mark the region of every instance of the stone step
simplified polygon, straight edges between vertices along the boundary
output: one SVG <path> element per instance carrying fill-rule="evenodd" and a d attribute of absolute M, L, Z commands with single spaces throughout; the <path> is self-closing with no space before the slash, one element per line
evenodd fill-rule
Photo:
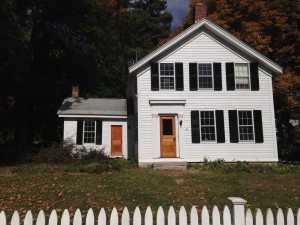
<path fill-rule="evenodd" d="M 187 162 L 185 161 L 183 162 L 160 162 L 152 163 L 150 167 L 151 168 L 157 170 L 186 170 L 187 168 Z"/>

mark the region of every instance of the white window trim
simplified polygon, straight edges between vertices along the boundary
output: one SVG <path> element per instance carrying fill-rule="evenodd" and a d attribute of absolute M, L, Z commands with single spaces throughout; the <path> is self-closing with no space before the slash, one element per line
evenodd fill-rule
<path fill-rule="evenodd" d="M 253 110 L 246 109 L 244 110 L 237 110 L 237 116 L 238 130 L 238 134 L 239 142 L 246 143 L 255 143 L 255 134 L 254 123 Z M 239 112 L 242 111 L 251 111 L 252 121 L 253 138 L 253 140 L 240 140 L 240 131 L 239 116 Z"/>
<path fill-rule="evenodd" d="M 250 73 L 250 63 L 246 62 L 235 62 L 234 65 L 234 72 L 235 86 L 235 90 L 242 91 L 247 91 L 251 90 L 251 86 Z M 235 70 L 236 64 L 247 64 L 248 70 L 248 74 L 249 88 L 243 88 L 245 89 L 237 88 L 236 85 L 236 75 Z"/>
<path fill-rule="evenodd" d="M 211 62 L 198 62 L 197 65 L 197 86 L 198 90 L 202 91 L 205 90 L 205 91 L 210 90 L 214 90 L 214 74 L 213 63 Z M 199 64 L 210 64 L 211 66 L 212 76 L 211 74 L 212 80 L 212 88 L 199 88 Z"/>
<path fill-rule="evenodd" d="M 83 126 L 82 143 L 85 145 L 95 145 L 96 143 L 96 135 L 97 127 L 96 127 L 97 125 L 96 120 L 84 120 Z M 94 122 L 94 128 L 95 126 L 94 135 L 95 135 L 94 138 L 94 142 L 88 143 L 86 143 L 84 139 L 85 133 L 85 125 L 86 121 L 90 121 Z"/>
<path fill-rule="evenodd" d="M 169 62 L 163 62 L 159 63 L 159 90 L 162 91 L 176 91 L 176 72 L 175 63 Z M 173 79 L 174 77 L 174 88 L 172 89 L 162 89 L 161 86 L 161 64 L 173 64 L 174 72 Z M 171 77 L 170 75 L 169 77 Z"/>
<path fill-rule="evenodd" d="M 200 133 L 199 131 L 200 135 L 200 144 L 201 142 L 210 143 L 217 143 L 217 136 L 216 121 L 216 115 L 215 110 L 199 110 L 199 127 L 200 131 L 199 129 Z M 202 126 L 201 119 L 201 112 L 213 112 L 214 114 L 214 124 L 215 136 L 215 140 L 202 140 L 202 136 L 201 127 Z"/>

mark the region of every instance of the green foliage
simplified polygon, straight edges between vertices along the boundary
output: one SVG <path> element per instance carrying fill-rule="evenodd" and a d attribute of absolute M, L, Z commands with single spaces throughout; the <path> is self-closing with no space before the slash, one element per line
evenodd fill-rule
<path fill-rule="evenodd" d="M 300 171 L 300 166 L 298 165 L 291 164 L 285 163 L 272 163 L 268 164 L 258 163 L 251 163 L 243 161 L 244 162 L 238 161 L 233 163 L 229 162 L 226 162 L 226 161 L 222 159 L 218 159 L 213 161 L 209 161 L 206 157 L 201 164 L 197 164 L 189 165 L 188 169 L 195 168 L 206 171 L 219 171 L 223 173 L 255 173 L 270 174 L 274 174 L 279 173 L 277 174 L 294 173 L 299 173 Z"/>

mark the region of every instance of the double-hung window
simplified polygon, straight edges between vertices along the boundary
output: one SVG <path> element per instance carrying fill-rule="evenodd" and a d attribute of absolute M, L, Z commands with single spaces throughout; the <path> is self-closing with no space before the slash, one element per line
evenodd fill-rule
<path fill-rule="evenodd" d="M 96 131 L 96 121 L 92 120 L 85 120 L 84 122 L 83 139 L 83 143 L 87 144 L 91 144 L 95 143 Z"/>
<path fill-rule="evenodd" d="M 199 89 L 212 89 L 213 87 L 213 77 L 212 64 L 208 63 L 199 63 L 198 66 L 198 81 Z"/>
<path fill-rule="evenodd" d="M 253 141 L 254 139 L 254 125 L 253 120 L 252 111 L 238 111 L 238 120 L 239 136 L 239 140 L 242 141 Z"/>
<path fill-rule="evenodd" d="M 246 63 L 236 63 L 235 66 L 235 83 L 236 89 L 249 89 L 250 87 L 250 80 L 248 64 Z"/>
<path fill-rule="evenodd" d="M 174 64 L 172 63 L 160 63 L 160 89 L 168 89 L 166 90 L 174 89 L 175 85 L 174 70 Z"/>
<path fill-rule="evenodd" d="M 215 122 L 215 118 L 214 111 L 200 111 L 200 123 L 201 137 L 201 141 L 215 141 L 216 139 L 216 133 Z"/>

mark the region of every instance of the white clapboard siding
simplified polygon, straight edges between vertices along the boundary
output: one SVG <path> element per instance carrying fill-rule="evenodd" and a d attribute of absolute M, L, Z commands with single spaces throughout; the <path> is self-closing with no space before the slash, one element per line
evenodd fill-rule
<path fill-rule="evenodd" d="M 260 91 L 243 90 L 227 91 L 226 80 L 226 70 L 225 66 L 226 62 L 249 63 L 252 59 L 228 45 L 214 36 L 199 31 L 193 38 L 187 38 L 186 42 L 181 46 L 170 49 L 166 55 L 156 59 L 160 63 L 170 63 L 183 62 L 184 86 L 184 91 L 167 90 L 157 91 L 151 91 L 151 80 L 150 65 L 137 73 L 138 113 L 138 124 L 139 162 L 147 163 L 168 160 L 160 158 L 159 127 L 159 115 L 171 115 L 184 116 L 176 121 L 182 120 L 182 126 L 177 125 L 176 129 L 179 139 L 176 148 L 179 149 L 177 157 L 183 161 L 192 162 L 196 162 L 203 161 L 204 157 L 213 160 L 221 158 L 227 161 L 278 161 L 277 152 L 276 136 L 272 88 L 272 79 L 270 74 L 262 68 L 259 68 Z M 228 110 L 262 110 L 262 115 L 264 142 L 258 145 L 250 142 L 246 143 L 230 143 L 229 128 Z M 207 143 L 203 142 L 196 144 L 191 142 L 191 123 L 190 114 L 191 110 L 224 110 L 225 143 Z M 193 91 L 189 91 L 189 62 L 207 63 L 220 62 L 222 71 L 222 91 L 205 90 Z M 185 105 L 150 105 L 149 100 L 186 100 Z"/>
<path fill-rule="evenodd" d="M 288 209 L 285 217 L 282 210 L 278 209 L 276 218 L 276 222 L 271 209 L 267 210 L 265 217 L 260 209 L 257 209 L 254 219 L 250 209 L 247 209 L 245 215 L 234 215 L 243 218 L 244 216 L 245 225 L 265 225 L 277 225 L 300 225 L 300 208 L 295 216 L 292 209 Z M 109 220 L 110 225 L 154 225 L 154 214 L 149 206 L 147 208 L 144 216 L 143 216 L 139 207 L 136 207 L 133 216 L 133 220 L 131 223 L 130 216 L 131 214 L 126 206 L 120 215 L 114 207 L 111 213 Z M 235 212 L 230 212 L 229 208 L 225 205 L 222 215 L 222 222 L 221 219 L 221 214 L 217 206 L 214 206 L 210 214 L 207 207 L 203 206 L 201 213 L 201 225 L 240 225 L 235 223 L 234 219 L 231 221 L 231 214 Z M 178 216 L 178 225 L 199 225 L 198 213 L 195 206 L 192 207 L 189 216 L 184 206 L 180 207 L 179 213 L 176 215 L 174 208 L 171 206 L 168 211 L 167 220 L 168 225 L 176 225 L 176 219 Z M 46 217 L 43 210 L 39 211 L 36 221 L 36 225 L 70 225 L 71 218 L 67 209 L 65 209 L 61 217 L 61 222 L 58 221 L 58 216 L 56 210 L 52 210 L 47 224 Z M 93 209 L 89 209 L 85 218 L 85 225 L 96 225 L 95 221 L 97 218 L 97 225 L 107 225 L 106 211 L 102 207 L 96 219 Z M 156 216 L 156 225 L 165 225 L 165 215 L 162 207 L 159 207 Z M 74 225 L 83 225 L 83 216 L 80 210 L 77 209 L 72 220 Z M 33 225 L 34 218 L 31 211 L 29 209 L 25 216 L 23 224 L 26 225 Z M 21 224 L 19 212 L 15 211 L 12 216 L 10 225 L 19 225 Z M 0 225 L 7 225 L 7 218 L 5 213 L 3 210 L 0 214 Z M 121 216 L 121 220 L 119 224 L 119 215 Z M 191 221 L 187 221 L 189 217 Z M 212 221 L 210 222 L 210 217 Z"/>

